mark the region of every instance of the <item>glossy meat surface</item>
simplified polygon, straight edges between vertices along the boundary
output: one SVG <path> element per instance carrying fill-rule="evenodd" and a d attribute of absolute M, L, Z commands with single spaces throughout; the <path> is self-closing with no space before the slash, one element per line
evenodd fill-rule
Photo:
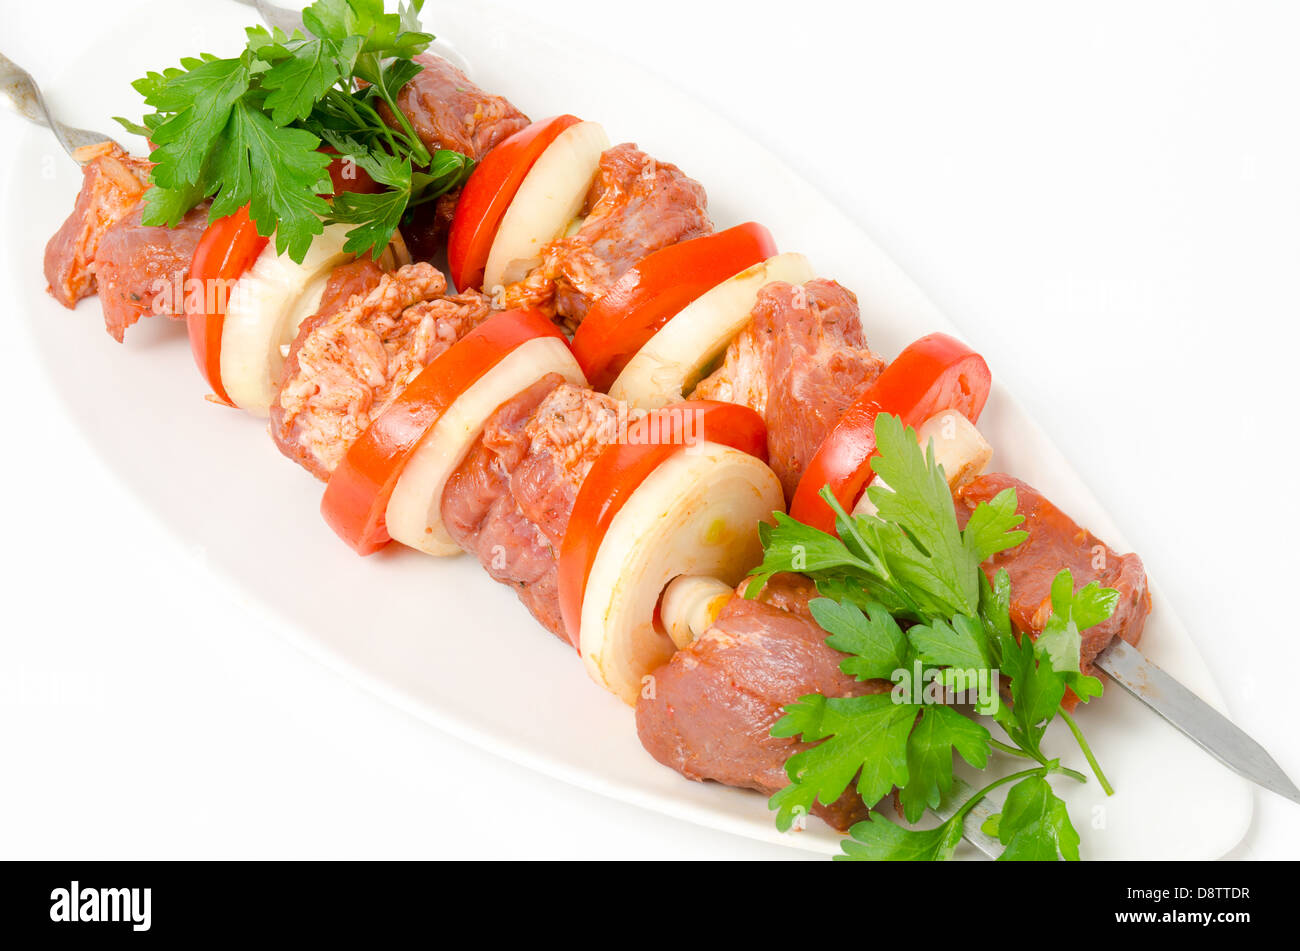
<path fill-rule="evenodd" d="M 347 451 L 371 423 L 429 363 L 485 319 L 491 312 L 486 298 L 473 292 L 447 298 L 445 277 L 429 264 L 417 263 L 384 275 L 364 293 L 354 293 L 339 305 L 337 289 L 328 308 L 303 321 L 284 366 L 279 393 L 271 408 L 271 433 L 280 450 L 322 480 L 327 479 Z"/>
<path fill-rule="evenodd" d="M 709 630 L 655 672 L 649 689 L 643 692 L 636 709 L 637 731 L 643 745 L 657 761 L 696 781 L 710 780 L 772 794 L 789 784 L 783 764 L 793 754 L 809 746 L 793 738 L 774 738 L 769 734 L 783 707 L 810 693 L 844 698 L 888 691 L 887 681 L 860 683 L 838 670 L 844 655 L 825 645 L 826 634 L 813 620 L 807 604 L 816 594 L 812 582 L 800 575 L 776 575 L 756 601 L 734 596 Z M 841 831 L 866 816 L 867 808 L 851 789 L 832 806 L 817 805 L 813 812 Z"/>
<path fill-rule="evenodd" d="M 397 106 L 409 120 L 428 150 L 451 149 L 478 160 L 503 139 L 527 125 L 529 119 L 504 98 L 485 92 L 448 61 L 433 54 L 425 53 L 414 59 L 424 69 L 398 92 Z M 400 127 L 385 105 L 379 109 L 391 126 Z"/>
<path fill-rule="evenodd" d="M 550 374 L 498 408 L 486 424 L 484 432 L 448 482 L 442 500 L 442 519 L 452 537 L 462 548 L 476 555 L 492 577 L 512 588 L 540 624 L 567 641 L 556 589 L 558 554 L 580 485 L 607 442 L 610 428 L 616 424 L 617 404 L 607 396 L 566 383 L 558 374 Z"/>
<path fill-rule="evenodd" d="M 83 180 L 73 211 L 45 246 L 44 271 L 52 296 L 66 307 L 72 308 L 77 301 L 96 292 L 94 261 L 100 240 L 108 229 L 137 205 L 147 187 L 149 163 L 132 157 L 114 143 L 106 142 L 83 152 L 93 157 L 83 166 Z"/>
<path fill-rule="evenodd" d="M 1051 613 L 1050 587 L 1060 569 L 1070 568 L 1076 590 L 1092 580 L 1119 591 L 1120 599 L 1111 619 L 1082 633 L 1081 668 L 1085 673 L 1095 673 L 1092 662 L 1116 636 L 1136 646 L 1151 608 L 1151 598 L 1141 558 L 1133 553 L 1120 555 L 1087 530 L 1081 527 L 1036 489 L 1005 474 L 992 474 L 978 477 L 959 491 L 956 499 L 959 520 L 963 525 L 978 502 L 991 500 L 997 493 L 1009 487 L 1017 489 L 1017 511 L 1026 518 L 1021 527 L 1030 537 L 1020 545 L 992 557 L 983 567 L 991 579 L 1001 567 L 1009 572 L 1012 589 L 1011 620 L 1016 631 L 1036 636 L 1042 631 Z"/>
<path fill-rule="evenodd" d="M 120 343 L 126 329 L 142 318 L 150 316 L 184 317 L 184 295 L 190 291 L 186 286 L 191 259 L 207 224 L 209 202 L 203 202 L 188 212 L 174 228 L 142 225 L 143 205 L 139 203 L 108 228 L 99 241 L 94 260 L 96 283 L 107 330 Z"/>
<path fill-rule="evenodd" d="M 581 226 L 574 234 L 554 241 L 543 249 L 541 263 L 523 280 L 504 289 L 503 307 L 533 307 L 558 318 L 570 330 L 580 324 L 589 309 L 629 268 L 652 251 L 713 231 L 703 187 L 672 164 L 659 162 L 629 143 L 609 148 L 601 157 L 598 171 L 589 192 Z"/>
<path fill-rule="evenodd" d="M 761 289 L 749 325 L 730 343 L 721 366 L 698 385 L 691 396 L 745 404 L 763 416 L 768 427 L 769 463 L 781 481 L 789 502 L 808 463 L 844 411 L 878 378 L 885 363 L 868 348 L 861 326 L 856 296 L 834 281 L 816 279 L 800 286 L 776 281 Z"/>

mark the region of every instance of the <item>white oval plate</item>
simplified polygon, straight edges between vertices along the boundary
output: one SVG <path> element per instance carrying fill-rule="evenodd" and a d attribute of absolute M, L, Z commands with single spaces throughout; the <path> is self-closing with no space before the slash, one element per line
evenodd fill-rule
<path fill-rule="evenodd" d="M 10 192 L 17 198 L 3 226 L 19 313 L 68 411 L 109 465 L 207 565 L 214 580 L 265 611 L 289 639 L 398 706 L 488 750 L 588 789 L 716 829 L 820 852 L 836 852 L 838 837 L 815 822 L 803 833 L 777 834 L 762 796 L 711 784 L 690 783 L 652 760 L 637 742 L 631 710 L 589 682 L 573 651 L 540 629 L 506 589 L 490 581 L 470 557 L 439 561 L 396 549 L 361 560 L 337 540 L 317 514 L 321 485 L 279 455 L 258 420 L 207 403 L 181 325 L 155 320 L 132 329 L 123 348 L 103 333 L 98 302 L 90 299 L 69 315 L 44 293 L 41 246 L 70 210 L 80 177 L 72 163 L 53 158 L 49 134 L 35 128 L 17 144 L 12 174 L 50 173 Z M 631 139 L 705 183 L 718 227 L 753 218 L 768 224 L 782 249 L 804 251 L 820 274 L 837 279 L 859 294 L 868 340 L 889 357 L 922 333 L 955 329 L 884 253 L 828 200 L 726 121 L 672 87 L 594 48 L 580 49 L 554 25 L 522 23 L 477 3 L 437 10 L 437 29 L 466 56 L 483 87 L 505 94 L 533 117 L 569 111 L 604 123 L 614 142 Z M 1250 787 L 1116 687 L 1079 719 L 1118 791 L 1107 801 L 1096 784 L 1056 783 L 1071 807 L 1086 858 L 1206 858 L 1222 856 L 1243 837 L 1254 805 Z M 72 122 L 112 132 L 109 116 L 140 114 L 129 80 L 161 66 L 160 51 L 217 52 L 239 46 L 250 11 L 234 4 L 214 5 L 209 23 L 176 25 L 171 43 L 165 3 L 113 22 L 89 54 L 72 63 L 54 89 L 77 90 Z M 995 466 L 1032 483 L 1115 547 L 1127 548 L 1122 535 L 1061 455 L 1012 396 L 996 385 L 980 426 L 996 448 Z M 1142 647 L 1151 658 L 1217 707 L 1223 699 L 1172 607 L 1156 592 Z M 1072 767 L 1087 768 L 1059 723 L 1047 741 Z"/>

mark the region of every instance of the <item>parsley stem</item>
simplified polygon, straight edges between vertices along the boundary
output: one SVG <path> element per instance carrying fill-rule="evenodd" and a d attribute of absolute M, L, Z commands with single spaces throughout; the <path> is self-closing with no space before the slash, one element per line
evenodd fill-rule
<path fill-rule="evenodd" d="M 1087 783 L 1087 776 L 1076 770 L 1062 766 L 1050 767 L 1048 761 L 1041 753 L 1037 754 L 1016 746 L 1011 745 L 990 737 L 989 742 L 990 746 L 1003 752 L 1037 762 L 1044 767 L 1048 767 L 1053 771 L 1069 777 L 1079 782 Z"/>
<path fill-rule="evenodd" d="M 389 107 L 391 112 L 397 119 L 401 126 L 411 150 L 414 163 L 422 167 L 426 167 L 432 162 L 432 157 L 416 132 L 410 120 L 389 94 L 385 84 L 381 83 L 376 86 L 379 95 Z"/>
<path fill-rule="evenodd" d="M 389 147 L 391 153 L 396 157 L 402 157 L 402 149 L 394 135 L 394 131 L 371 105 L 363 99 L 349 97 L 349 99 L 357 108 L 362 109 L 369 114 L 370 121 L 378 128 L 383 135 Z M 403 134 L 402 139 L 407 147 L 407 151 L 415 152 L 410 143 Z M 358 122 L 364 124 L 365 120 L 358 117 Z M 422 144 L 418 147 L 423 148 Z"/>
<path fill-rule="evenodd" d="M 1108 797 L 1113 795 L 1114 791 L 1106 776 L 1101 768 L 1081 730 L 1077 725 L 1070 713 L 1063 706 L 1058 709 L 1059 715 L 1067 725 L 1077 742 L 1095 776 Z"/>
<path fill-rule="evenodd" d="M 1043 765 L 1016 772 L 996 780 L 977 791 L 968 799 L 948 821 L 962 823 L 966 815 L 972 809 L 990 793 L 1000 786 L 1036 775 L 1043 777 L 1056 770 L 1052 766 Z"/>
<path fill-rule="evenodd" d="M 1056 773 L 1075 776 L 1086 781 L 1085 777 L 1073 770 L 1061 766 L 1057 763 L 1049 763 L 1013 773 L 992 782 L 974 793 L 947 821 L 963 824 L 966 815 L 991 792 L 1002 785 L 1034 776 L 1038 776 L 1044 779 L 1049 775 Z"/>
<path fill-rule="evenodd" d="M 845 525 L 850 536 L 857 542 L 859 550 L 870 560 L 870 564 L 863 564 L 864 568 L 870 570 L 883 580 L 889 581 L 889 573 L 887 567 L 874 550 L 859 533 L 856 525 L 827 486 L 822 489 L 820 494 L 831 508 L 837 517 L 837 523 Z"/>
<path fill-rule="evenodd" d="M 1086 775 L 1078 771 L 1071 768 L 1060 766 L 1054 771 L 1082 783 L 1088 782 Z"/>
<path fill-rule="evenodd" d="M 376 111 L 363 99 L 346 90 L 331 89 L 327 94 L 338 107 L 347 114 L 358 130 L 377 130 L 384 138 L 391 153 L 397 157 L 401 157 L 402 150 L 394 136 L 394 132 Z M 363 116 L 360 110 L 364 110 L 368 115 Z"/>
<path fill-rule="evenodd" d="M 845 526 L 848 533 L 857 544 L 860 551 L 870 560 L 870 564 L 859 563 L 869 571 L 875 574 L 890 591 L 918 618 L 924 618 L 924 614 L 905 586 L 899 583 L 890 571 L 886 562 L 858 530 L 858 526 L 854 518 L 850 516 L 828 486 L 824 486 L 819 494 L 837 516 L 837 526 L 841 524 Z"/>
<path fill-rule="evenodd" d="M 1019 748 L 990 737 L 989 743 L 994 748 L 1011 755 L 1037 761 L 1036 758 L 1029 753 Z"/>

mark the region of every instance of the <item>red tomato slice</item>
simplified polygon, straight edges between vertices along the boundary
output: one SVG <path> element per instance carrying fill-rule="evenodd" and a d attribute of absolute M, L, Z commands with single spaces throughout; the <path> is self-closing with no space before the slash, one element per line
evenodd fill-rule
<path fill-rule="evenodd" d="M 523 180 L 538 158 L 561 132 L 580 121 L 577 117 L 567 114 L 535 122 L 505 139 L 491 150 L 477 165 L 464 185 L 456 207 L 447 245 L 449 271 L 457 290 L 480 287 L 493 240 L 500 222 Z"/>
<path fill-rule="evenodd" d="M 384 520 L 388 504 L 406 461 L 429 430 L 456 399 L 520 344 L 541 337 L 566 338 L 550 320 L 534 310 L 513 310 L 494 315 L 432 361 L 354 443 L 329 479 L 321 504 L 322 515 L 338 535 L 360 554 L 368 555 L 382 548 L 390 539 Z"/>
<path fill-rule="evenodd" d="M 261 254 L 270 239 L 257 233 L 256 225 L 249 216 L 248 205 L 236 212 L 209 225 L 199 240 L 190 264 L 189 279 L 199 281 L 197 293 L 186 293 L 185 308 L 188 334 L 195 361 L 218 399 L 228 405 L 233 405 L 222 383 L 220 370 L 222 331 L 226 304 L 233 285 Z"/>
<path fill-rule="evenodd" d="M 582 604 L 588 578 L 608 526 L 646 477 L 668 458 L 691 443 L 712 442 L 726 445 L 767 461 L 766 428 L 762 418 L 750 408 L 740 405 L 703 400 L 685 401 L 653 411 L 628 427 L 627 440 L 605 448 L 593 465 L 578 492 L 561 547 L 557 576 L 558 597 L 566 633 L 575 649 L 580 649 L 579 632 Z"/>
<path fill-rule="evenodd" d="M 816 452 L 800 481 L 791 504 L 790 515 L 797 520 L 831 533 L 835 532 L 835 512 L 818 494 L 827 485 L 846 511 L 851 511 L 872 475 L 870 461 L 875 454 L 874 423 L 876 415 L 883 412 L 899 416 L 906 425 L 914 428 L 943 410 L 956 410 L 973 423 L 977 422 L 991 387 L 991 374 L 983 358 L 961 342 L 945 334 L 933 333 L 912 343 L 890 364 L 867 392 L 847 410 Z"/>
<path fill-rule="evenodd" d="M 715 234 L 695 238 L 655 251 L 630 268 L 589 310 L 573 339 L 573 351 L 588 380 L 600 391 L 607 391 L 629 360 L 679 311 L 716 285 L 775 254 L 777 246 L 768 230 L 760 224 L 748 222 Z"/>

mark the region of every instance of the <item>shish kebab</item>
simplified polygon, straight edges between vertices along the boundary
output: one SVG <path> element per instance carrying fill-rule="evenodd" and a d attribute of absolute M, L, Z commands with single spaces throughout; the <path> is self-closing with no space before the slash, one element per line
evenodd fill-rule
<path fill-rule="evenodd" d="M 1030 540 L 995 558 L 1015 576 L 1017 630 L 1036 636 L 1044 623 L 1044 555 L 1120 592 L 1121 611 L 1083 637 L 1081 664 L 1108 672 L 1238 772 L 1295 799 L 1295 789 L 1261 748 L 1186 690 L 1159 705 L 1137 687 L 1163 676 L 1134 649 L 1150 605 L 1140 559 L 1112 552 L 1023 482 L 981 474 L 992 452 L 974 427 L 989 386 L 984 362 L 952 338 L 924 337 L 888 366 L 866 346 L 852 293 L 814 275 L 802 255 L 779 254 L 766 230 L 753 223 L 715 233 L 698 183 L 630 146 L 610 147 L 599 126 L 566 116 L 533 124 L 504 100 L 484 94 L 444 60 L 424 56 L 421 73 L 403 88 L 402 107 L 431 149 L 453 147 L 480 161 L 456 202 L 440 201 L 422 224 L 428 248 L 450 227 L 450 268 L 458 294 L 432 266 L 411 260 L 399 234 L 387 254 L 358 260 L 328 228 L 301 263 L 273 251 L 245 212 L 206 226 L 201 210 L 176 230 L 144 226 L 138 219 L 149 166 L 106 143 L 89 156 L 79 205 L 46 254 L 54 294 L 67 304 L 97 286 L 115 336 L 145 313 L 134 292 L 179 265 L 244 284 L 239 305 L 218 314 L 186 307 L 197 357 L 222 401 L 270 415 L 280 449 L 327 482 L 324 514 L 355 548 L 371 551 L 390 536 L 434 555 L 473 550 L 495 578 L 511 584 L 542 624 L 580 647 L 593 677 L 638 707 L 638 728 L 647 750 L 685 775 L 775 791 L 789 744 L 717 755 L 718 735 L 735 735 L 735 710 L 696 715 L 686 726 L 676 714 L 708 693 L 707 680 L 754 646 L 735 634 L 755 616 L 785 644 L 814 645 L 799 684 L 846 695 L 873 688 L 844 677 L 807 610 L 811 584 L 775 577 L 757 601 L 729 595 L 761 555 L 752 539 L 723 546 L 703 565 L 697 547 L 680 552 L 690 521 L 652 552 L 623 521 L 622 563 L 658 579 L 638 601 L 601 558 L 618 513 L 579 533 L 566 529 L 600 497 L 666 504 L 687 520 L 697 487 L 745 486 L 756 501 L 721 516 L 735 536 L 789 501 L 796 519 L 834 528 L 818 489 L 828 484 L 847 509 L 870 512 L 868 422 L 880 411 L 896 412 L 941 451 L 960 513 L 1014 485 Z M 661 411 L 690 393 L 709 452 L 622 452 L 600 436 L 629 409 Z M 863 813 L 861 801 L 819 810 L 839 828 Z M 763 705 L 762 722 L 800 695 L 792 689 Z M 465 117 L 457 136 L 438 126 L 447 113 Z M 660 685 L 655 697 L 638 696 L 647 675 Z M 382 361 L 355 342 L 383 347 Z M 628 484 L 628 465 L 648 470 Z"/>

